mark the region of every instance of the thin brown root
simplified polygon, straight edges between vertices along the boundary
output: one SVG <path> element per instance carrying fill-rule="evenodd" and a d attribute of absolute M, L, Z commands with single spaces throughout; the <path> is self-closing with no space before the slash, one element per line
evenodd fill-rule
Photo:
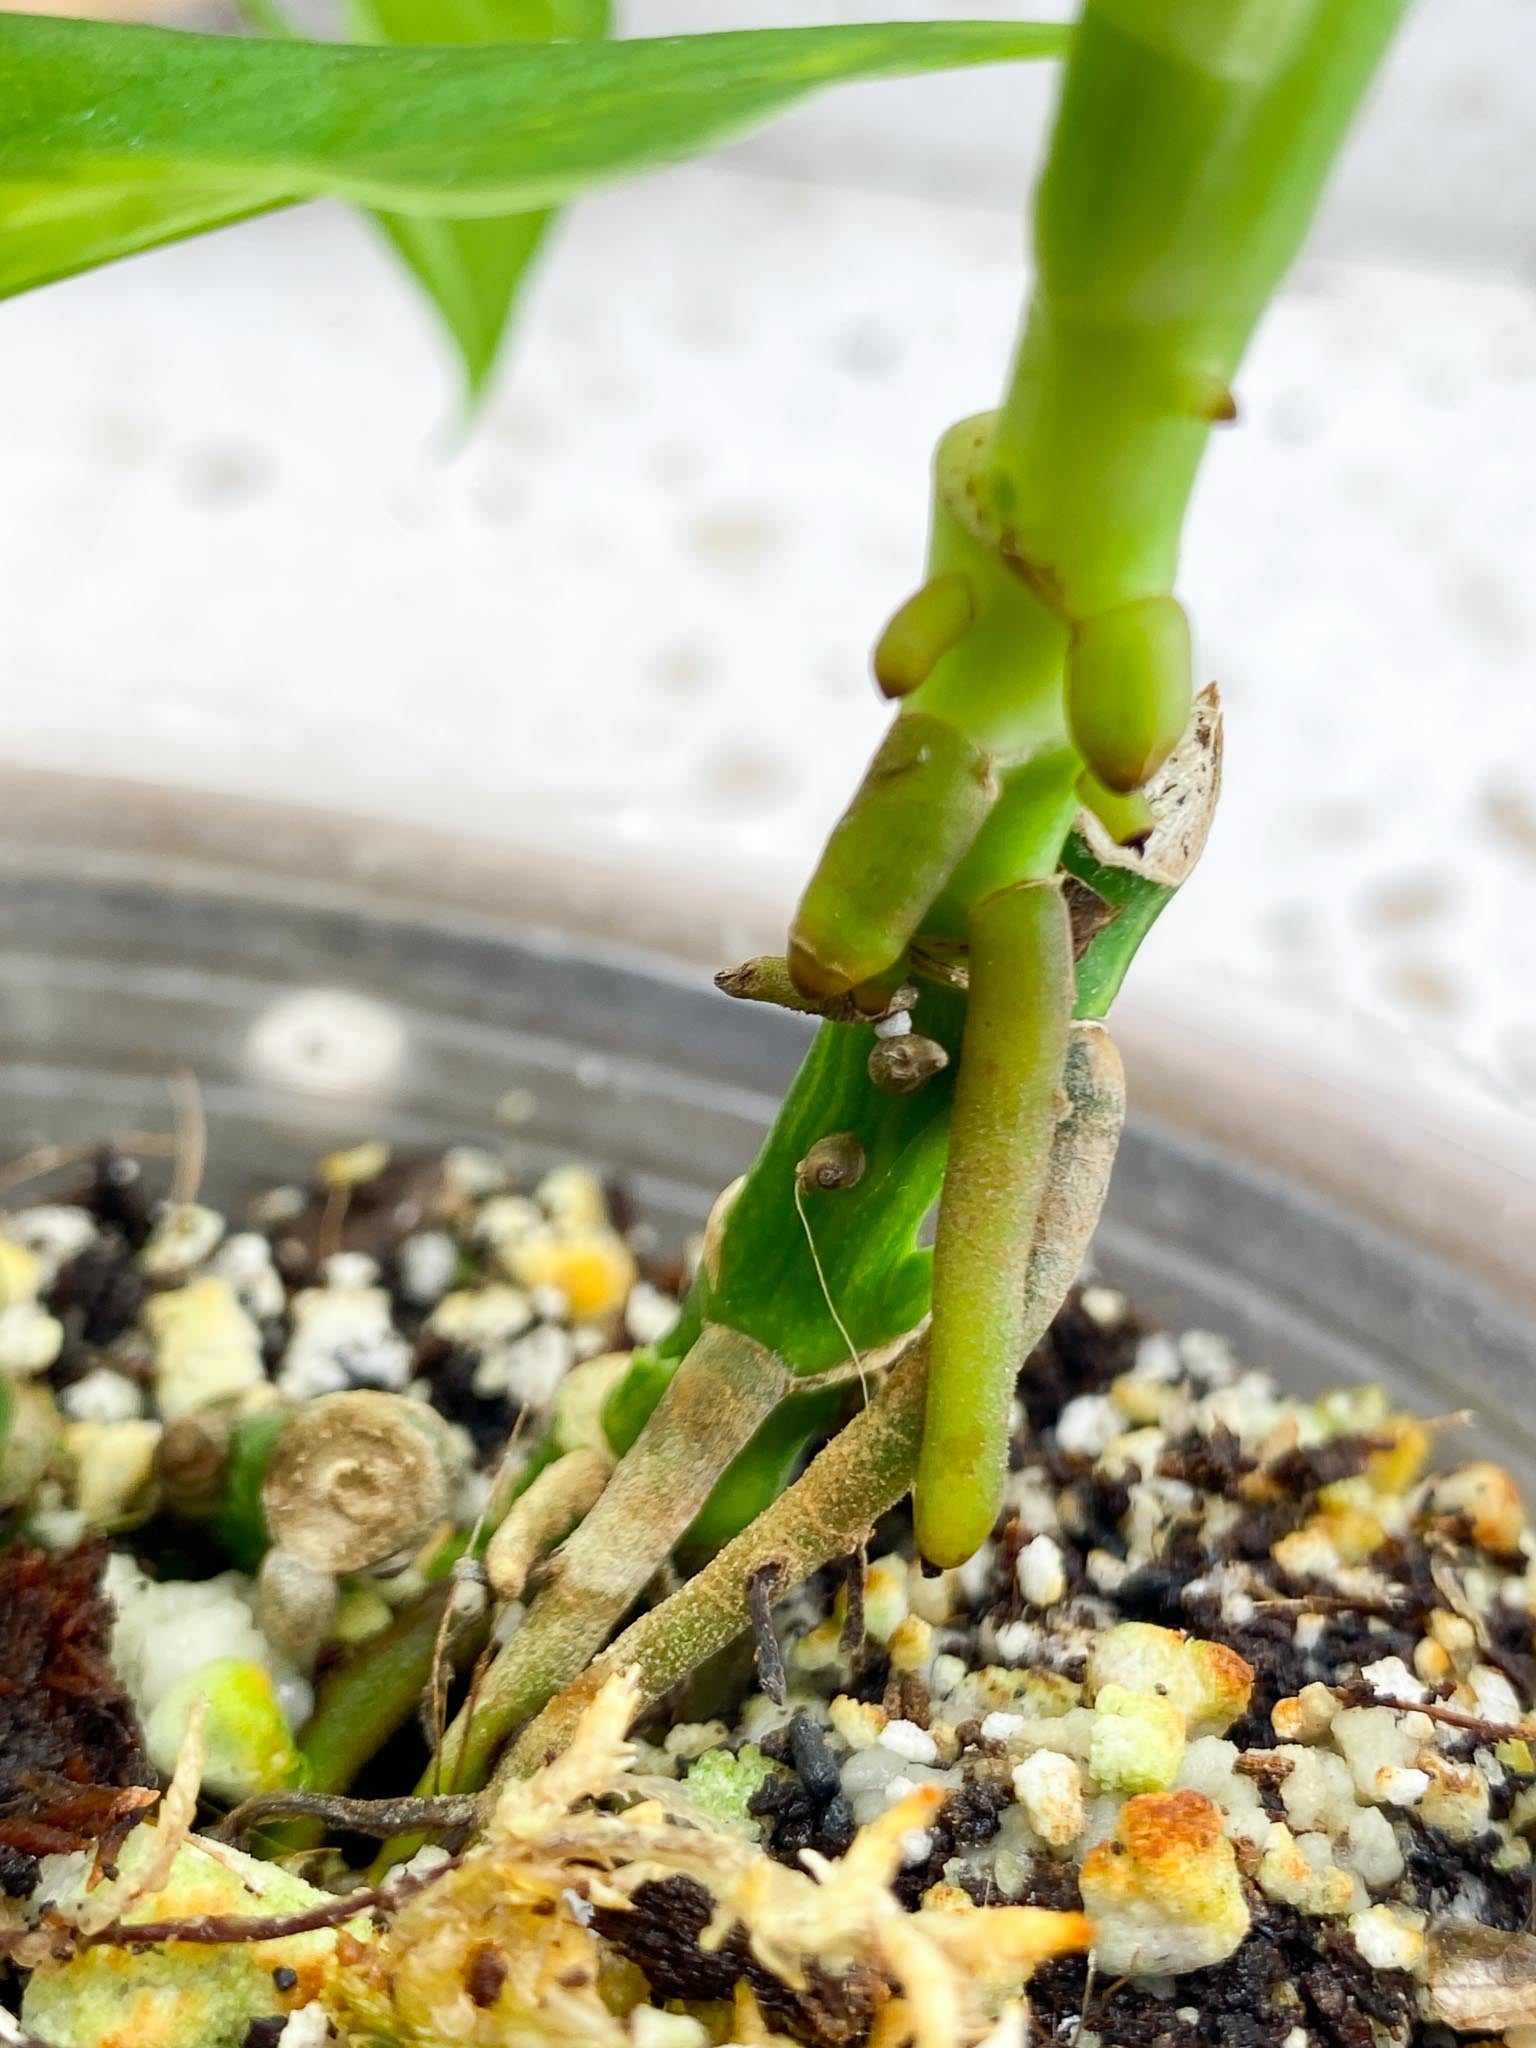
<path fill-rule="evenodd" d="M 189 1067 L 175 1070 L 169 1078 L 175 1124 L 175 1152 L 169 1201 L 175 1207 L 187 1207 L 195 1203 L 202 1184 L 207 1155 L 207 1130 L 201 1090 L 195 1074 Z"/>
<path fill-rule="evenodd" d="M 1414 1702 L 1376 1694 L 1374 1704 L 1405 1714 L 1418 1713 L 1432 1720 L 1480 1735 L 1488 1742 L 1536 1740 L 1536 1726 L 1531 1723 L 1499 1723 L 1433 1702 Z"/>
<path fill-rule="evenodd" d="M 104 1149 L 121 1154 L 149 1157 L 175 1157 L 178 1141 L 171 1134 L 141 1131 L 126 1131 L 103 1143 L 96 1139 L 63 1142 L 36 1147 L 0 1168 L 0 1193 L 69 1166 L 88 1162 Z"/>
<path fill-rule="evenodd" d="M 1082 2004 L 1073 2033 L 1071 2048 L 1077 2048 L 1088 2017 L 1095 1986 L 1096 1970 L 1096 1956 L 1091 1948 L 1088 1953 Z"/>
<path fill-rule="evenodd" d="M 1416 1603 L 1411 1599 L 1384 1599 L 1315 1593 L 1301 1596 L 1277 1596 L 1254 1598 L 1254 1606 L 1267 1612 L 1303 1614 L 1349 1613 L 1386 1619 L 1401 1619 L 1418 1611 Z"/>
<path fill-rule="evenodd" d="M 328 1900 L 302 1913 L 261 1918 L 231 1915 L 115 1924 L 86 1936 L 82 1945 L 145 1948 L 178 1941 L 210 1946 L 279 1940 L 335 1926 L 363 1914 L 396 1909 L 459 1862 L 455 1857 L 425 1872 L 401 1873 L 388 1883 Z"/>
<path fill-rule="evenodd" d="M 334 1827 L 381 1839 L 406 1831 L 444 1832 L 473 1826 L 480 1808 L 477 1800 L 469 1796 L 426 1798 L 364 1799 L 292 1789 L 255 1795 L 230 1811 L 211 1832 L 212 1840 L 236 1844 L 264 1821 L 297 1817 L 317 1818 Z"/>

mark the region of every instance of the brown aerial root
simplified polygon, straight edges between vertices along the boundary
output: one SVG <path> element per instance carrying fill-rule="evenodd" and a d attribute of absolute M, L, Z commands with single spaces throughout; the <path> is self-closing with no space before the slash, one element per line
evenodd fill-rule
<path fill-rule="evenodd" d="M 489 1665 L 471 1713 L 461 1709 L 442 1744 L 442 1782 L 455 1790 L 481 1785 L 504 1741 L 587 1668 L 625 1612 L 641 1595 L 703 1505 L 717 1478 L 786 1395 L 840 1383 L 856 1375 L 859 1363 L 811 1378 L 799 1377 L 751 1337 L 709 1322 L 674 1375 L 645 1428 L 612 1474 L 594 1505 L 557 1553 L 553 1570 L 522 1623 Z"/>
<path fill-rule="evenodd" d="M 575 1449 L 541 1470 L 507 1511 L 490 1540 L 484 1557 L 490 1587 L 499 1601 L 520 1599 L 536 1563 L 594 1507 L 612 1468 L 612 1460 L 591 1449 Z"/>
<path fill-rule="evenodd" d="M 912 1008 L 918 999 L 918 989 L 909 985 L 864 985 L 843 995 L 822 998 L 804 995 L 791 980 L 787 960 L 782 956 L 757 956 L 734 967 L 720 970 L 714 978 L 717 989 L 738 1000 L 764 1003 L 839 1023 L 867 1025 Z"/>
<path fill-rule="evenodd" d="M 816 1456 L 801 1478 L 667 1601 L 643 1614 L 530 1723 L 502 1764 L 500 1779 L 534 1770 L 569 1739 L 597 1692 L 613 1673 L 632 1670 L 638 1676 L 640 1709 L 652 1707 L 708 1657 L 725 1647 L 752 1622 L 752 1592 L 765 1565 L 775 1566 L 779 1598 L 829 1561 L 860 1549 L 873 1525 L 908 1492 L 915 1470 L 925 1402 L 928 1344 L 925 1330 L 913 1338 L 867 1404 Z M 1054 1137 L 1033 1247 L 1023 1280 L 1026 1303 L 1022 1356 L 1027 1356 L 1054 1316 L 1078 1271 L 1100 1212 L 1114 1157 L 1123 1109 L 1123 1078 L 1114 1044 L 1103 1025 L 1075 1025 L 1066 1073 L 1068 1100 Z"/>

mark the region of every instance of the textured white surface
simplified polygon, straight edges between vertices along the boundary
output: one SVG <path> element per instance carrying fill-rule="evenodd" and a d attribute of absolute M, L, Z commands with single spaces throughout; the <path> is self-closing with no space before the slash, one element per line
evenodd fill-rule
<path fill-rule="evenodd" d="M 452 382 L 432 332 L 362 225 L 323 208 L 259 223 L 12 304 L 0 316 L 6 376 L 0 411 L 3 726 L 8 758 L 406 817 L 612 859 L 683 895 L 726 883 L 786 906 L 884 720 L 864 675 L 869 638 L 919 573 L 928 449 L 944 424 L 994 397 L 1019 295 L 1017 220 L 910 192 L 816 185 L 769 174 L 792 143 L 816 167 L 834 132 L 808 113 L 798 141 L 754 144 L 745 168 L 683 170 L 581 207 L 541 277 L 515 363 L 472 436 L 454 433 Z M 1265 326 L 1239 387 L 1244 421 L 1213 450 L 1192 526 L 1182 585 L 1228 706 L 1228 794 L 1205 868 L 1148 953 L 1142 985 L 1183 1004 L 1253 1017 L 1306 1051 L 1335 1036 L 1385 1031 L 1392 1058 L 1536 1100 L 1536 488 L 1536 297 L 1523 271 L 1501 279 L 1509 187 L 1458 251 L 1438 199 L 1395 211 L 1381 160 Z M 1421 270 L 1361 258 L 1407 242 L 1427 251 Z M 1530 12 L 1478 0 L 1478 17 L 1513 34 Z M 953 160 L 936 148 L 927 183 L 947 190 Z M 1416 58 L 1419 100 L 1444 74 Z M 1492 64 L 1477 89 L 1511 90 Z"/>

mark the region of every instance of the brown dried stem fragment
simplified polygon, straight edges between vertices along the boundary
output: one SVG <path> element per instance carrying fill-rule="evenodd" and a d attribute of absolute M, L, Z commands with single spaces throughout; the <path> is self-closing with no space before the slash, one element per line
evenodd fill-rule
<path fill-rule="evenodd" d="M 748 1610 L 756 1648 L 756 1661 L 761 1689 L 777 1705 L 783 1706 L 787 1697 L 787 1680 L 782 1656 L 774 1629 L 772 1612 L 775 1599 L 782 1586 L 783 1568 L 777 1560 L 771 1560 L 758 1566 L 748 1574 L 747 1587 Z"/>
<path fill-rule="evenodd" d="M 1514 1723 L 1499 1723 L 1430 1701 L 1416 1702 L 1389 1697 L 1372 1692 L 1371 1703 L 1404 1714 L 1421 1714 L 1428 1718 L 1481 1736 L 1488 1741 L 1530 1741 L 1536 1738 L 1536 1725 L 1528 1722 Z M 1333 1688 L 1344 1693 L 1347 1688 Z"/>
<path fill-rule="evenodd" d="M 1434 2016 L 1461 2033 L 1497 2034 L 1510 2027 L 1536 2025 L 1536 1934 L 1503 1931 L 1473 1923 L 1443 1922 L 1431 1926 L 1429 1936 L 1429 1997 Z"/>
<path fill-rule="evenodd" d="M 1296 1596 L 1255 1597 L 1255 1607 L 1271 1613 L 1319 1614 L 1344 1613 L 1398 1620 L 1421 1610 L 1422 1604 L 1409 1596 L 1390 1598 L 1325 1594 L 1320 1592 Z"/>

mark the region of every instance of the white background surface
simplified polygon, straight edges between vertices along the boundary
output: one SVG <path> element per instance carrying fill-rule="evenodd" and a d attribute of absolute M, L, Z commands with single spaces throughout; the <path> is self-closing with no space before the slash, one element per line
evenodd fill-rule
<path fill-rule="evenodd" d="M 945 423 L 995 397 L 1020 294 L 1018 201 L 1038 134 L 1046 80 L 1002 72 L 829 96 L 720 165 L 679 170 L 580 206 L 538 278 L 516 354 L 475 431 L 459 434 L 448 358 L 365 225 L 332 208 L 294 213 L 135 262 L 0 309 L 1 743 L 10 759 L 389 815 L 610 860 L 681 897 L 730 886 L 786 908 L 884 721 L 864 673 L 870 637 L 920 573 L 928 450 Z M 1345 1039 L 1430 1085 L 1536 1103 L 1536 158 L 1536 8 L 1527 0 L 1422 0 L 1308 258 L 1265 327 L 1238 385 L 1243 422 L 1215 444 L 1190 530 L 1182 587 L 1228 707 L 1228 792 L 1205 866 L 1137 969 L 1145 990 L 1311 1052 Z M 718 7 L 658 0 L 630 9 L 632 29 L 721 24 Z"/>

